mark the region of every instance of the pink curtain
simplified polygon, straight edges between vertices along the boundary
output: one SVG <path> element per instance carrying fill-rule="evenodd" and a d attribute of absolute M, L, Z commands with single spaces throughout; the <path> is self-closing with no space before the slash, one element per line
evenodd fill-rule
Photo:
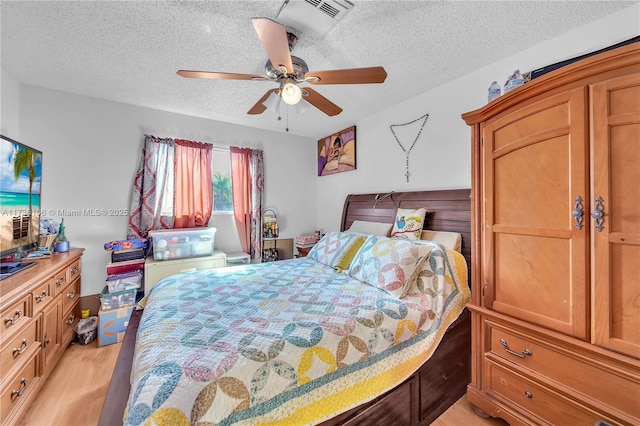
<path fill-rule="evenodd" d="M 213 205 L 213 191 L 211 165 L 211 155 L 213 146 L 209 144 L 175 139 L 175 161 L 174 228 L 189 228 L 207 226 L 212 213 Z"/>
<path fill-rule="evenodd" d="M 263 185 L 263 151 L 248 148 L 230 147 L 232 188 L 233 198 L 234 216 L 243 252 L 250 254 L 252 260 L 261 258 L 262 246 L 261 236 Z"/>
<path fill-rule="evenodd" d="M 141 161 L 134 178 L 127 238 L 146 238 L 150 230 L 207 226 L 213 210 L 213 191 L 211 169 L 211 154 L 213 146 L 210 144 L 145 135 Z"/>
<path fill-rule="evenodd" d="M 173 205 L 174 171 L 174 141 L 171 139 L 145 135 L 140 164 L 135 176 L 131 199 L 127 238 L 146 238 L 149 230 L 154 229 L 172 229 L 174 224 Z"/>

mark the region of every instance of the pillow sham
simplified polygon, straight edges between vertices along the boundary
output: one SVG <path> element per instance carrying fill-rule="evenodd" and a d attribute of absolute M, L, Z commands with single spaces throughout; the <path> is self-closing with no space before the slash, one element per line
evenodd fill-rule
<path fill-rule="evenodd" d="M 367 236 L 346 232 L 337 232 L 333 231 L 325 234 L 310 250 L 307 256 L 321 263 L 341 271 L 347 269 L 355 255 L 366 240 Z"/>
<path fill-rule="evenodd" d="M 425 244 L 416 244 L 410 241 L 405 241 L 401 239 L 377 236 L 368 237 L 354 258 L 346 273 L 353 278 L 383 290 L 399 298 L 403 297 L 413 285 L 424 263 L 428 261 L 433 246 Z"/>
<path fill-rule="evenodd" d="M 369 235 L 389 236 L 391 230 L 393 225 L 390 223 L 370 222 L 358 220 L 355 220 L 350 226 L 348 230 L 350 232 L 354 232 Z"/>
<path fill-rule="evenodd" d="M 445 246 L 445 248 L 451 249 L 460 252 L 461 250 L 462 237 L 460 233 L 444 231 L 423 230 L 421 234 L 421 240 L 427 240 L 436 242 L 440 243 Z"/>
<path fill-rule="evenodd" d="M 391 237 L 401 238 L 415 240 L 421 239 L 420 238 L 423 227 L 427 210 L 426 208 L 414 209 L 399 209 L 397 211 L 395 221 L 391 233 Z"/>

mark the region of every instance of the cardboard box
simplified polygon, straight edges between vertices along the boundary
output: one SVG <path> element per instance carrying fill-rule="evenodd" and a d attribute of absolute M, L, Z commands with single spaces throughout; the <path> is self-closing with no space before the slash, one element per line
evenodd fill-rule
<path fill-rule="evenodd" d="M 99 311 L 98 314 L 99 321 L 98 332 L 98 346 L 100 347 L 116 343 L 123 340 L 131 315 L 135 307 L 131 306 L 107 311 Z"/>

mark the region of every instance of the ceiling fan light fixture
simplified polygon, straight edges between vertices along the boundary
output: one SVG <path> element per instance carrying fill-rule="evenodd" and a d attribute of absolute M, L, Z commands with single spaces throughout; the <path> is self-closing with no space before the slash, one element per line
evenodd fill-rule
<path fill-rule="evenodd" d="M 295 105 L 300 101 L 302 97 L 302 93 L 300 88 L 295 84 L 288 82 L 283 87 L 281 96 L 283 101 L 289 105 Z"/>

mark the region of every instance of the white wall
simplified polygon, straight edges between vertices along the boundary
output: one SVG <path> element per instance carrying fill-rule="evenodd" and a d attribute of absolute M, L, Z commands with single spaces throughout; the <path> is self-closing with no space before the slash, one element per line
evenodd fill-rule
<path fill-rule="evenodd" d="M 43 151 L 42 207 L 58 221 L 64 215 L 68 238 L 73 246 L 84 247 L 82 296 L 101 292 L 106 277 L 105 266 L 110 257 L 103 249 L 103 243 L 126 237 L 128 216 L 124 214 L 93 216 L 81 213 L 87 209 L 128 210 L 133 176 L 139 163 L 144 134 L 150 134 L 162 137 L 175 137 L 212 143 L 216 146 L 240 146 L 264 149 L 265 167 L 265 204 L 278 212 L 280 230 L 282 237 L 292 237 L 312 229 L 315 225 L 315 193 L 308 188 L 314 188 L 315 169 L 308 165 L 316 162 L 312 141 L 299 137 L 117 103 L 23 85 L 20 92 L 20 141 Z M 210 224 L 218 229 L 215 244 L 217 250 L 240 251 L 232 216 L 215 216 Z"/>
<path fill-rule="evenodd" d="M 19 118 L 20 96 L 20 86 L 18 81 L 9 73 L 1 68 L 0 87 L 0 93 L 1 97 L 0 104 L 0 134 L 15 140 L 19 140 Z"/>
<path fill-rule="evenodd" d="M 502 85 L 510 74 L 518 68 L 523 72 L 529 71 L 606 47 L 636 36 L 640 33 L 640 6 L 636 5 L 550 40 L 430 91 L 419 95 L 355 123 L 357 134 L 357 170 L 317 178 L 317 227 L 325 231 L 339 229 L 343 205 L 346 195 L 353 193 L 384 193 L 392 191 L 469 188 L 471 184 L 471 131 L 461 118 L 463 113 L 482 107 L 487 103 L 487 89 L 492 81 L 496 80 Z M 389 126 L 412 121 L 426 113 L 430 114 L 425 127 L 410 156 L 410 181 L 406 182 L 404 153 L 395 140 Z M 405 148 L 410 147 L 418 127 L 407 126 L 404 130 L 413 129 L 413 133 L 398 137 Z M 415 78 L 430 78 L 427 74 Z"/>

